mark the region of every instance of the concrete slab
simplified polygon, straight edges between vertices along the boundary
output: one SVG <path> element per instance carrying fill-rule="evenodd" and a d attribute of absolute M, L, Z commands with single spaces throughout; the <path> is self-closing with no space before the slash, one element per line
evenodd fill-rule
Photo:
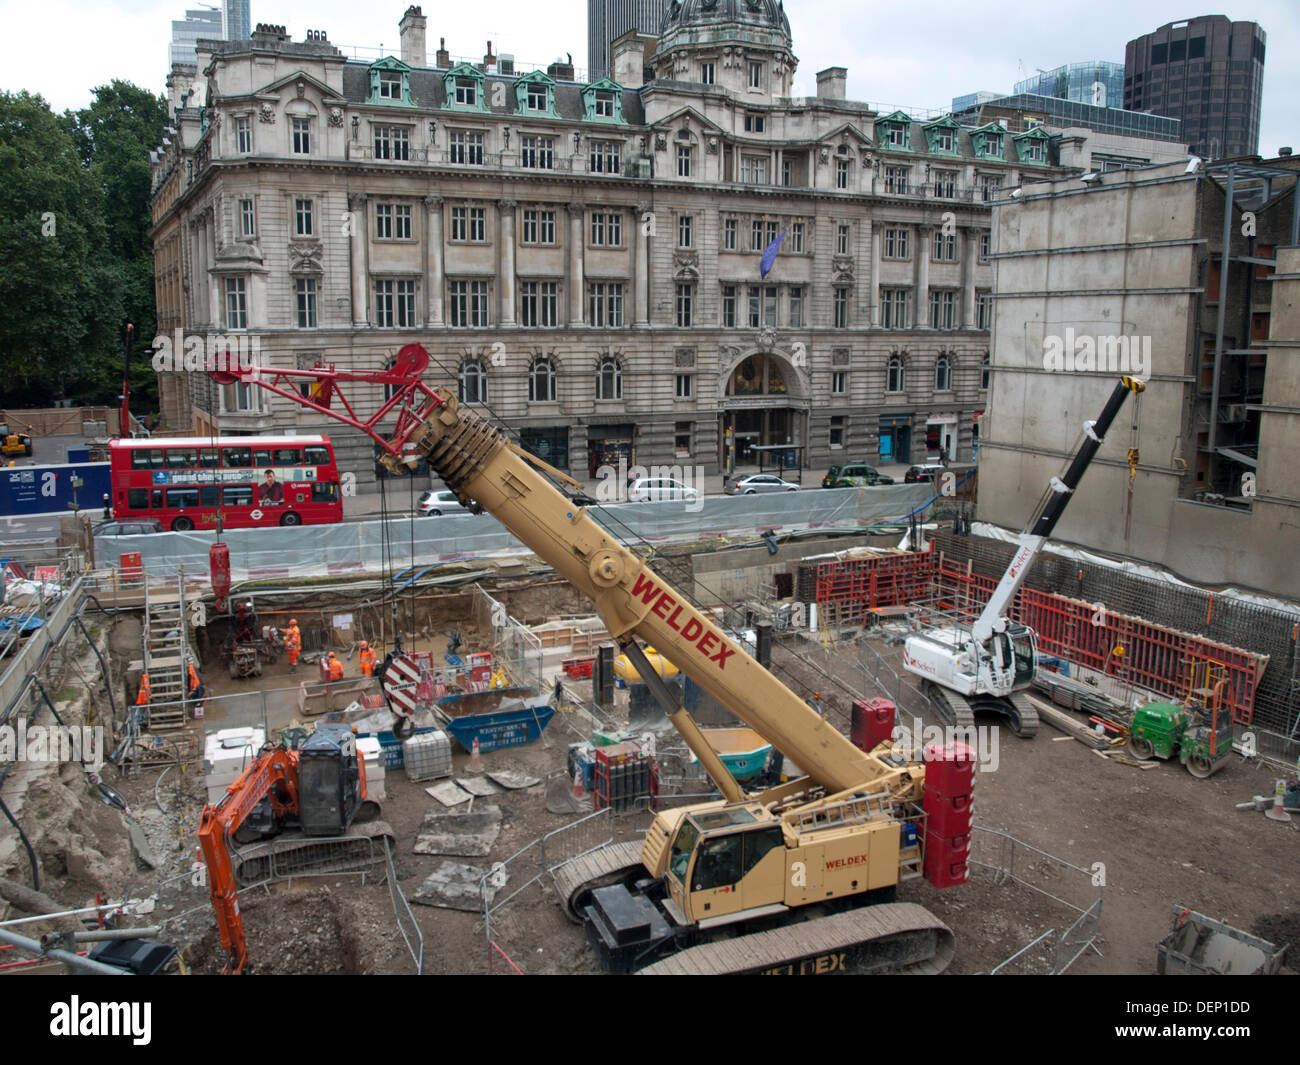
<path fill-rule="evenodd" d="M 501 789 L 486 779 L 475 777 L 456 778 L 456 784 L 461 788 L 477 797 L 484 797 L 501 793 Z"/>
<path fill-rule="evenodd" d="M 448 808 L 469 801 L 473 796 L 469 792 L 461 788 L 454 781 L 447 781 L 440 784 L 425 788 L 425 792 Z"/>
<path fill-rule="evenodd" d="M 467 857 L 488 855 L 500 833 L 502 816 L 500 808 L 495 806 L 485 806 L 471 812 L 431 812 L 427 814 L 413 846 L 413 853 Z"/>
<path fill-rule="evenodd" d="M 490 869 L 459 863 L 445 861 L 440 863 L 410 899 L 413 903 L 472 912 L 481 911 L 485 893 L 489 903 L 508 881 L 508 874 L 500 863 L 491 868 L 491 874 L 485 886 L 481 882 Z"/>
<path fill-rule="evenodd" d="M 517 790 L 532 787 L 541 783 L 540 779 L 515 770 L 505 769 L 501 770 L 489 770 L 486 775 L 489 779 L 507 790 Z"/>

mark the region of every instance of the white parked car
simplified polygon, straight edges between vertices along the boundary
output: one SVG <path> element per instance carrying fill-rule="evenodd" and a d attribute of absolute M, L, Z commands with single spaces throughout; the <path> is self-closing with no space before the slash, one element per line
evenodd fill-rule
<path fill-rule="evenodd" d="M 736 480 L 728 480 L 725 490 L 726 494 L 753 494 L 765 492 L 788 491 L 799 491 L 799 485 L 795 483 L 786 481 L 774 475 L 764 474 L 755 474 Z"/>
<path fill-rule="evenodd" d="M 418 503 L 419 513 L 423 516 L 441 516 L 445 514 L 466 514 L 471 513 L 457 498 L 454 492 L 446 490 L 424 492 L 421 496 Z"/>
<path fill-rule="evenodd" d="M 628 500 L 635 502 L 683 501 L 691 502 L 699 498 L 699 491 L 672 478 L 637 478 L 628 489 Z"/>

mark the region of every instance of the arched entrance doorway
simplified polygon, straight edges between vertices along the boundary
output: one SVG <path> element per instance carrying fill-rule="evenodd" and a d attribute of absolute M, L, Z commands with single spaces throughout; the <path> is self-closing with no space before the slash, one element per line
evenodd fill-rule
<path fill-rule="evenodd" d="M 806 446 L 808 411 L 807 389 L 802 375 L 787 357 L 776 352 L 758 350 L 737 357 L 726 372 L 722 395 L 720 421 L 720 467 L 725 470 L 758 464 L 754 447 L 779 445 Z"/>

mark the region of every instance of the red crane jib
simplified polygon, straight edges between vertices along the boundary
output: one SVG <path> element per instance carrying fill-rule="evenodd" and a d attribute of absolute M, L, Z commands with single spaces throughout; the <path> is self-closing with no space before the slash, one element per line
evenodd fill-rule
<path fill-rule="evenodd" d="M 435 410 L 444 405 L 443 399 L 421 379 L 430 362 L 429 352 L 420 345 L 414 343 L 403 346 L 389 367 L 378 371 L 340 370 L 331 364 L 302 369 L 257 366 L 209 371 L 211 378 L 219 384 L 254 384 L 274 394 L 349 425 L 367 434 L 387 451 L 401 457 L 412 433 Z M 383 386 L 392 393 L 377 410 L 366 418 L 359 413 L 342 386 L 351 382 Z M 377 426 L 393 416 L 397 418 L 395 429 L 382 433 Z M 303 395 L 298 386 L 311 382 L 308 395 Z"/>

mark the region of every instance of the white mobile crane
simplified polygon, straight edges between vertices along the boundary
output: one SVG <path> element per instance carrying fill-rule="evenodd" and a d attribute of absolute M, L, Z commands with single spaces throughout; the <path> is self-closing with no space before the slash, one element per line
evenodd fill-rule
<path fill-rule="evenodd" d="M 956 624 L 928 629 L 908 637 L 904 645 L 904 667 L 921 678 L 922 686 L 959 727 L 973 727 L 975 710 L 1005 715 L 1013 732 L 1027 739 L 1036 733 L 1039 719 L 1031 702 L 1020 693 L 1032 684 L 1035 666 L 1036 636 L 1028 626 L 1009 621 L 1006 612 L 1040 551 L 1064 511 L 1128 394 L 1144 391 L 1144 382 L 1126 375 L 1116 385 L 1097 420 L 1084 423 L 1084 439 L 1063 476 L 1053 479 L 1034 519 L 1019 536 L 1019 544 L 1005 573 L 977 619 L 970 626 Z"/>
<path fill-rule="evenodd" d="M 923 795 L 927 768 L 885 743 L 863 752 L 739 646 L 721 628 L 593 519 L 583 497 L 567 497 L 538 471 L 544 469 L 575 491 L 584 487 L 518 449 L 479 414 L 459 405 L 453 393 L 422 384 L 429 354 L 414 343 L 401 349 L 393 368 L 382 372 L 261 369 L 260 374 L 218 374 L 217 380 L 244 380 L 366 432 L 381 445 L 381 461 L 395 472 L 421 456 L 463 503 L 487 511 L 594 604 L 607 628 L 648 684 L 659 679 L 640 646 L 650 644 L 808 774 L 750 795 L 737 784 L 688 712 L 659 685 L 670 719 L 717 786 L 723 798 L 657 812 L 643 842 L 611 845 L 564 866 L 556 890 L 570 917 L 585 922 L 588 940 L 608 971 L 815 973 L 878 970 L 943 971 L 954 952 L 951 930 L 921 906 L 893 901 L 898 883 L 926 875 Z M 348 382 L 388 386 L 389 397 L 376 413 L 362 421 L 340 388 Z M 309 380 L 318 385 L 307 398 L 297 387 Z M 381 435 L 379 420 L 397 422 Z M 707 942 L 721 931 L 726 942 Z"/>

